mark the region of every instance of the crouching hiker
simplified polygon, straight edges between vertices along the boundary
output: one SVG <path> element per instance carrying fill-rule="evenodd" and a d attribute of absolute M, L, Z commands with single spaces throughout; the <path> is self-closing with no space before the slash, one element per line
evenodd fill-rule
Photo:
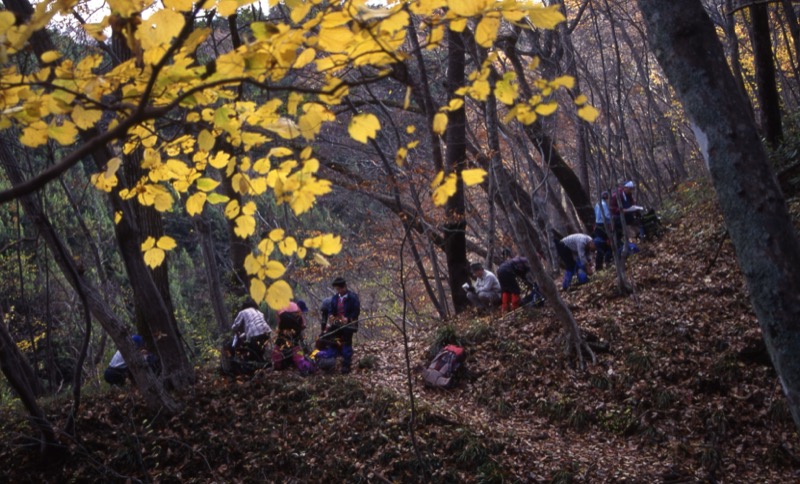
<path fill-rule="evenodd" d="M 237 350 L 243 350 L 246 361 L 265 362 L 265 350 L 269 342 L 271 330 L 257 304 L 251 298 L 244 302 L 240 311 L 237 315 L 232 326 L 234 334 L 234 341 L 232 344 L 233 353 L 236 354 Z"/>
<path fill-rule="evenodd" d="M 277 334 L 272 353 L 272 361 L 274 370 L 282 370 L 293 364 L 301 374 L 306 375 L 316 371 L 314 364 L 308 359 L 303 346 L 302 335 L 305 328 L 305 319 L 302 311 L 297 303 L 292 302 L 285 308 L 278 312 Z"/>
<path fill-rule="evenodd" d="M 592 262 L 592 258 L 596 249 L 592 237 L 584 234 L 576 233 L 563 238 L 556 243 L 556 247 L 557 253 L 565 266 L 565 272 L 562 287 L 565 290 L 569 288 L 573 277 L 577 272 L 578 278 L 578 283 L 581 284 L 588 282 L 588 276 L 594 273 L 594 268 Z"/>
<path fill-rule="evenodd" d="M 335 363 L 331 364 L 337 357 L 342 356 L 341 374 L 348 374 L 351 370 L 353 351 L 352 341 L 354 335 L 358 330 L 358 319 L 360 312 L 360 302 L 357 294 L 347 288 L 346 282 L 342 277 L 338 277 L 331 283 L 336 292 L 330 299 L 327 312 L 328 316 L 327 323 L 317 344 L 319 351 L 317 355 L 317 362 L 323 362 L 320 366 L 327 370 L 332 370 Z"/>
<path fill-rule="evenodd" d="M 500 283 L 494 273 L 484 269 L 481 263 L 473 263 L 470 267 L 472 275 L 475 280 L 474 287 L 467 284 L 463 285 L 466 292 L 467 298 L 471 304 L 480 309 L 489 309 L 500 305 L 501 299 L 501 288 Z"/>
<path fill-rule="evenodd" d="M 104 378 L 109 384 L 117 386 L 124 386 L 127 379 L 133 380 L 132 374 L 128 368 L 119 349 L 113 356 L 107 368 L 104 373 Z M 149 352 L 144 348 L 142 336 L 133 334 L 132 339 L 137 350 L 141 352 L 144 356 L 145 360 L 152 371 L 156 374 L 160 374 L 160 365 L 157 357 Z"/>

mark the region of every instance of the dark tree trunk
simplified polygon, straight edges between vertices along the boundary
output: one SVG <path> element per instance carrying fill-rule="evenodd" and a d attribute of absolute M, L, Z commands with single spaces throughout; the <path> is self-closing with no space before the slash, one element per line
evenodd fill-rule
<path fill-rule="evenodd" d="M 764 3 L 750 5 L 749 9 L 751 17 L 750 30 L 751 41 L 753 46 L 759 114 L 762 129 L 767 142 L 775 149 L 783 138 L 782 130 L 780 99 L 777 88 L 775 67 L 774 63 L 770 37 L 769 16 L 768 5 Z"/>
<path fill-rule="evenodd" d="M 469 281 L 469 271 L 466 250 L 466 224 L 464 189 L 460 173 L 466 166 L 466 114 L 463 105 L 460 109 L 449 111 L 446 135 L 446 147 L 445 160 L 447 171 L 458 175 L 457 192 L 446 202 L 446 221 L 444 227 L 445 242 L 444 247 L 447 262 L 450 288 L 456 314 L 470 307 L 465 293 L 460 286 Z M 465 65 L 466 53 L 462 34 L 451 30 L 448 34 L 448 60 L 447 83 L 448 98 L 454 98 L 456 90 L 465 85 Z"/>
<path fill-rule="evenodd" d="M 639 0 L 649 33 L 651 47 L 694 125 L 696 135 L 709 169 L 740 266 L 745 276 L 764 339 L 786 395 L 796 425 L 800 429 L 800 297 L 800 244 L 782 194 L 763 147 L 758 138 L 753 118 L 749 114 L 746 100 L 740 96 L 725 60 L 723 50 L 712 24 L 699 0 Z"/>

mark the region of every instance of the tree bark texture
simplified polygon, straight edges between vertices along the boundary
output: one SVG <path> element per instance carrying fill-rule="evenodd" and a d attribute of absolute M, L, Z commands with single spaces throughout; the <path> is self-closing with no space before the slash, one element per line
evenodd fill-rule
<path fill-rule="evenodd" d="M 469 281 L 469 270 L 466 252 L 466 222 L 464 186 L 461 177 L 461 172 L 466 166 L 466 113 L 463 107 L 449 112 L 446 133 L 446 147 L 445 160 L 448 172 L 455 173 L 459 176 L 456 193 L 446 202 L 446 221 L 444 227 L 445 242 L 444 247 L 447 262 L 450 288 L 455 311 L 459 313 L 470 306 L 461 285 Z M 447 89 L 450 98 L 455 97 L 455 91 L 465 85 L 465 63 L 466 55 L 463 34 L 450 30 L 448 34 L 448 56 Z"/>
<path fill-rule="evenodd" d="M 740 266 L 748 283 L 752 302 L 768 349 L 786 395 L 796 425 L 800 428 L 800 273 L 800 244 L 778 184 L 747 108 L 747 101 L 741 96 L 725 61 L 722 47 L 711 22 L 698 0 L 638 0 L 649 31 L 649 42 L 668 78 L 695 126 L 695 133 L 708 166 Z"/>

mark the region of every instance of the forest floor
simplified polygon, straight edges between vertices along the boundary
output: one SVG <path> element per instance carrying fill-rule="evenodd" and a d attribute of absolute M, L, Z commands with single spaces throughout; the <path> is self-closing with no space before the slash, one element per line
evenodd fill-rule
<path fill-rule="evenodd" d="M 768 361 L 743 280 L 717 207 L 701 186 L 682 186 L 662 213 L 668 218 L 667 233 L 659 240 L 641 243 L 642 251 L 628 259 L 628 270 L 636 286 L 636 297 L 619 297 L 612 269 L 597 274 L 590 283 L 563 294 L 582 329 L 610 347 L 583 371 L 575 369 L 574 359 L 565 357 L 561 326 L 549 308 L 519 310 L 506 316 L 482 317 L 471 312 L 441 326 L 419 325 L 408 331 L 415 409 L 411 419 L 402 337 L 357 342 L 358 366 L 351 375 L 320 375 L 304 378 L 292 372 L 261 371 L 250 377 L 223 378 L 213 369 L 198 369 L 198 384 L 183 399 L 186 409 L 171 418 L 148 413 L 136 392 L 115 389 L 85 398 L 78 420 L 78 441 L 64 439 L 66 459 L 44 463 L 36 455 L 34 433 L 21 415 L 6 412 L 0 427 L 0 475 L 5 482 L 121 481 L 132 482 L 578 482 L 797 482 L 800 478 L 800 442 L 775 374 Z M 469 353 L 458 384 L 447 391 L 424 388 L 419 374 L 441 343 L 458 343 Z M 57 425 L 63 424 L 70 401 L 52 402 L 47 411 Z M 794 201 L 791 210 L 800 214 L 800 202 Z"/>

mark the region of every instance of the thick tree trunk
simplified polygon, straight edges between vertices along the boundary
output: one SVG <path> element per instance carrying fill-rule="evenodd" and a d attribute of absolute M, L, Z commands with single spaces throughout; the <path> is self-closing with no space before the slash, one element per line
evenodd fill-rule
<path fill-rule="evenodd" d="M 768 4 L 760 3 L 749 7 L 751 17 L 750 34 L 753 48 L 760 121 L 764 136 L 769 144 L 775 149 L 781 141 L 783 136 L 782 131 L 780 100 L 777 87 L 770 35 Z"/>
<path fill-rule="evenodd" d="M 466 166 L 466 114 L 463 105 L 460 109 L 449 111 L 446 135 L 446 149 L 445 160 L 448 172 L 458 174 L 457 191 L 446 203 L 446 221 L 443 228 L 445 240 L 444 249 L 448 266 L 449 282 L 455 310 L 457 314 L 470 306 L 465 293 L 462 289 L 462 285 L 469 281 L 469 270 L 466 252 L 466 233 L 465 198 L 461 172 Z M 462 34 L 451 30 L 448 34 L 448 58 L 447 89 L 449 98 L 455 97 L 455 91 L 465 85 L 465 64 L 466 54 Z"/>
<path fill-rule="evenodd" d="M 650 34 L 651 46 L 695 127 L 696 136 L 708 165 L 729 233 L 734 244 L 739 263 L 747 281 L 755 311 L 768 349 L 786 395 L 796 425 L 800 428 L 800 281 L 800 244 L 775 176 L 757 134 L 754 121 L 748 112 L 746 100 L 738 94 L 735 82 L 726 64 L 722 47 L 711 22 L 698 0 L 638 0 Z"/>

